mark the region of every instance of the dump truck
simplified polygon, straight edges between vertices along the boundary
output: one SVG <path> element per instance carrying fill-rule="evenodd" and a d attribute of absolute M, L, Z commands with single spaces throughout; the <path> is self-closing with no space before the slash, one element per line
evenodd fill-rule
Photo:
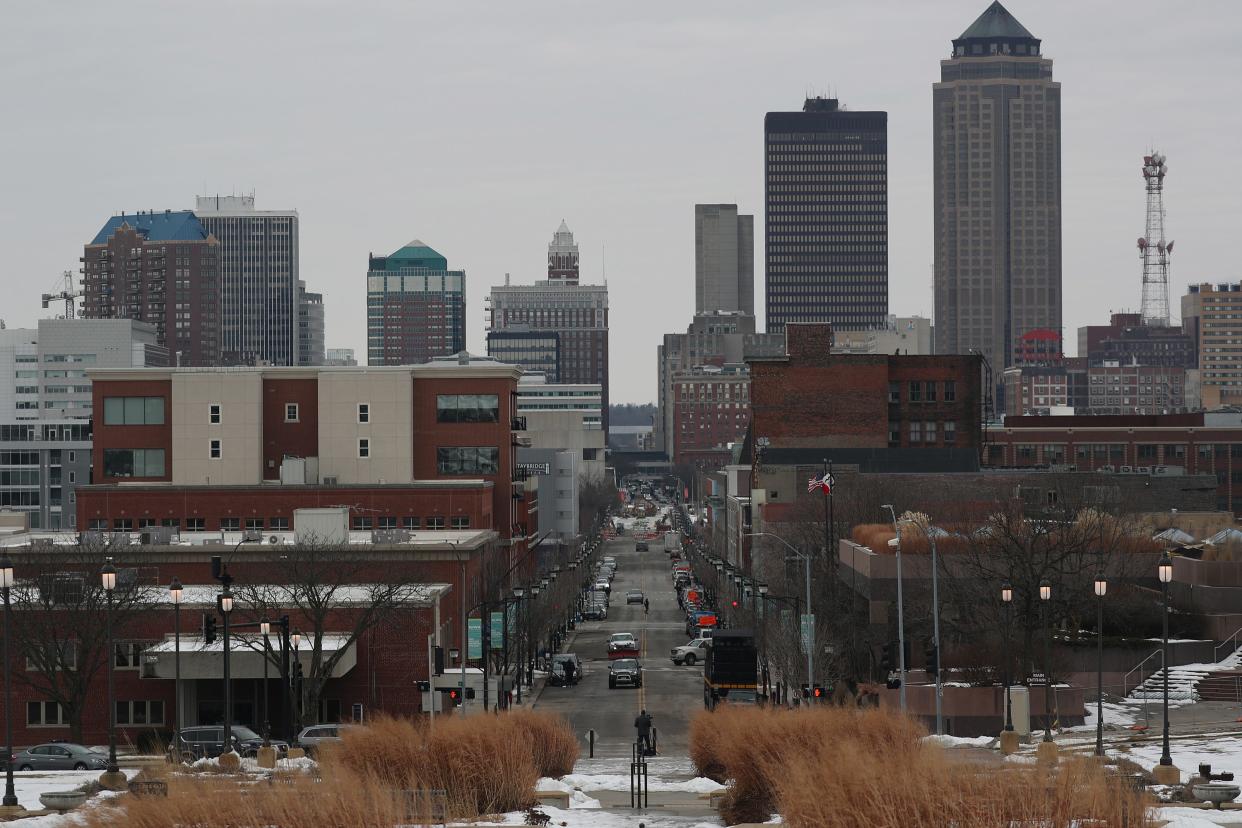
<path fill-rule="evenodd" d="M 704 708 L 711 710 L 722 702 L 756 704 L 758 692 L 758 661 L 753 631 L 737 629 L 715 630 L 712 639 L 712 646 L 707 650 L 704 666 Z"/>

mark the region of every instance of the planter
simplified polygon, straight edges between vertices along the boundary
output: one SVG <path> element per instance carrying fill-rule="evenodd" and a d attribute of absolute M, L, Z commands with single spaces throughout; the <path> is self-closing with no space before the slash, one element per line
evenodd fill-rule
<path fill-rule="evenodd" d="M 80 806 L 86 801 L 87 797 L 86 791 L 74 791 L 46 792 L 39 795 L 40 802 L 49 810 L 54 810 L 62 813 Z"/>
<path fill-rule="evenodd" d="M 1213 803 L 1219 810 L 1224 802 L 1230 802 L 1237 798 L 1242 791 L 1237 784 L 1226 782 L 1205 782 L 1192 784 L 1192 794 L 1198 801 Z"/>

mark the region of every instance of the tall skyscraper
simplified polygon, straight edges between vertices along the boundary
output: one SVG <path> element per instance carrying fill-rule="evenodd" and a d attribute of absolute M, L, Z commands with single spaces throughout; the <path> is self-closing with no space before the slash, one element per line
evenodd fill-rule
<path fill-rule="evenodd" d="M 695 204 L 695 237 L 696 313 L 739 312 L 749 315 L 754 315 L 754 286 L 753 215 L 739 215 L 736 204 Z"/>
<path fill-rule="evenodd" d="M 608 397 L 608 293 L 606 285 L 583 285 L 578 282 L 578 247 L 563 221 L 549 247 L 549 278 L 531 285 L 513 285 L 493 286 L 490 298 L 490 332 L 501 332 L 519 325 L 521 331 L 556 331 L 559 335 L 559 382 L 569 384 L 595 383 L 602 386 L 604 426 L 607 427 Z M 545 371 L 549 360 L 545 350 L 532 351 L 532 364 L 516 363 L 532 370 Z M 489 347 L 499 346 L 503 342 L 512 356 L 512 338 L 491 337 Z"/>
<path fill-rule="evenodd" d="M 221 307 L 218 241 L 191 211 L 167 211 L 117 215 L 108 220 L 92 241 L 84 245 L 82 317 L 95 319 L 126 318 L 154 324 L 158 343 L 169 350 L 171 364 L 182 366 L 213 366 L 219 364 Z"/>
<path fill-rule="evenodd" d="M 306 282 L 298 280 L 298 364 L 304 366 L 324 365 L 325 353 L 325 320 L 322 294 L 306 291 Z"/>
<path fill-rule="evenodd" d="M 766 330 L 780 332 L 787 323 L 827 322 L 840 331 L 885 327 L 888 310 L 887 186 L 887 113 L 878 111 L 848 111 L 839 107 L 837 99 L 809 98 L 800 112 L 769 112 L 765 118 Z"/>
<path fill-rule="evenodd" d="M 466 347 L 465 298 L 465 272 L 460 270 L 450 271 L 443 256 L 419 240 L 415 240 L 387 257 L 369 256 L 368 285 L 368 366 L 424 364 L 434 358 L 464 351 Z"/>
<path fill-rule="evenodd" d="M 195 212 L 203 226 L 220 242 L 219 267 L 221 302 L 220 331 L 221 364 L 267 364 L 282 366 L 304 364 L 298 359 L 299 330 L 299 266 L 298 213 L 292 210 L 256 211 L 254 195 L 238 196 L 197 196 Z"/>
<path fill-rule="evenodd" d="M 987 359 L 997 383 L 1004 369 L 1015 364 L 1022 335 L 1037 330 L 1062 331 L 1061 237 L 1060 84 L 1052 80 L 1052 61 L 1041 56 L 1040 42 L 998 2 L 994 2 L 953 44 L 952 57 L 941 61 L 941 81 L 933 85 L 935 337 L 937 353 L 962 354 L 977 348 Z"/>

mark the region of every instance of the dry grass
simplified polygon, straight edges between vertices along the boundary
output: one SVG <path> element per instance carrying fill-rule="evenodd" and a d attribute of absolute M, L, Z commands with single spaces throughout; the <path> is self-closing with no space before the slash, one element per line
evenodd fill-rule
<path fill-rule="evenodd" d="M 764 821 L 777 810 L 792 828 L 844 827 L 897 828 L 1038 825 L 1048 828 L 1087 824 L 1134 827 L 1149 826 L 1144 795 L 1129 789 L 1125 782 L 1086 760 L 1067 760 L 1054 774 L 1032 766 L 997 768 L 951 761 L 942 749 L 919 740 L 925 732 L 909 719 L 879 710 L 861 712 L 830 708 L 796 712 L 726 707 L 713 713 L 701 713 L 692 723 L 691 756 L 701 774 L 718 768 L 731 781 L 721 811 L 727 822 Z"/>
<path fill-rule="evenodd" d="M 462 819 L 517 810 L 532 804 L 535 784 L 540 775 L 562 775 L 572 769 L 578 750 L 572 733 L 563 719 L 526 710 L 519 714 L 438 719 L 432 731 L 420 722 L 394 718 L 377 720 L 367 727 L 345 730 L 341 744 L 320 751 L 320 779 L 294 774 L 252 784 L 227 775 L 175 775 L 169 778 L 169 798 L 121 798 L 116 806 L 99 807 L 84 814 L 87 827 L 126 825 L 135 828 L 165 828 L 170 825 L 191 825 L 197 828 L 225 828 L 229 826 L 296 826 L 308 828 L 408 824 L 419 816 L 426 802 L 411 801 L 408 791 L 444 791 L 448 817 Z"/>

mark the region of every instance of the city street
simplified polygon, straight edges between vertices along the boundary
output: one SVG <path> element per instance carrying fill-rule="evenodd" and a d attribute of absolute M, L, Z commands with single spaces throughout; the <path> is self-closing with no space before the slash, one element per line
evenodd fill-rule
<path fill-rule="evenodd" d="M 629 757 L 635 737 L 634 720 L 644 706 L 654 718 L 660 755 L 686 754 L 689 718 L 702 707 L 702 667 L 676 667 L 668 656 L 672 648 L 685 643 L 684 616 L 678 607 L 671 577 L 671 566 L 660 541 L 650 541 L 650 552 L 637 553 L 635 541 L 625 536 L 607 542 L 603 555 L 615 555 L 618 564 L 607 621 L 581 623 L 569 648 L 581 657 L 587 674 L 576 687 L 546 687 L 534 707 L 566 716 L 583 742 L 585 758 L 588 729 L 596 730 L 596 757 Z M 611 634 L 631 631 L 640 642 L 643 687 L 608 689 L 607 639 Z M 640 588 L 650 601 L 650 614 L 645 616 L 642 605 L 625 605 L 625 591 Z"/>

